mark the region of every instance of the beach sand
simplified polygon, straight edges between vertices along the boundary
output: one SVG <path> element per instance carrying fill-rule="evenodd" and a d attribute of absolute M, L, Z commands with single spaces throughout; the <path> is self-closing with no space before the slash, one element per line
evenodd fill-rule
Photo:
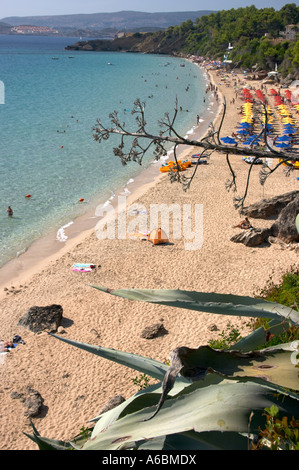
<path fill-rule="evenodd" d="M 157 179 L 131 195 L 126 205 L 137 202 L 147 209 L 148 215 L 153 204 L 203 205 L 203 243 L 200 249 L 187 251 L 184 236 L 179 240 L 174 238 L 173 230 L 170 225 L 169 244 L 154 246 L 148 241 L 129 239 L 99 240 L 93 228 L 67 243 L 59 253 L 32 267 L 20 277 L 7 281 L 6 290 L 1 288 L 0 306 L 1 338 L 9 341 L 17 333 L 27 344 L 20 344 L 5 356 L 0 368 L 0 427 L 1 431 L 0 450 L 37 450 L 37 446 L 23 434 L 31 432 L 30 422 L 24 415 L 25 408 L 21 400 L 13 397 L 12 392 L 24 392 L 28 386 L 38 391 L 44 399 L 44 414 L 33 421 L 40 434 L 49 438 L 68 440 L 80 432 L 111 398 L 118 394 L 128 398 L 139 390 L 132 381 L 139 373 L 65 344 L 44 333 L 38 335 L 16 325 L 31 306 L 61 305 L 63 309 L 62 337 L 138 354 L 165 362 L 173 349 L 179 346 L 198 347 L 217 337 L 230 321 L 243 334 L 249 333 L 248 318 L 214 315 L 131 301 L 108 295 L 90 287 L 91 284 L 113 288 L 125 288 L 180 289 L 252 296 L 264 288 L 269 278 L 278 281 L 283 273 L 298 262 L 298 252 L 275 245 L 252 248 L 230 242 L 230 238 L 240 230 L 231 228 L 241 220 L 233 205 L 233 193 L 226 190 L 225 183 L 229 176 L 225 155 L 214 153 L 208 165 L 201 165 L 189 191 L 184 192 L 179 184 L 169 182 L 168 175 L 161 175 L 157 166 Z M 295 173 L 286 179 L 282 169 L 273 174 L 263 189 L 259 183 L 259 165 L 253 168 L 252 180 L 245 205 L 299 188 Z M 211 72 L 219 93 L 226 96 L 228 109 L 221 136 L 231 135 L 240 120 L 239 109 L 243 101 L 235 97 L 234 86 L 221 83 L 215 72 Z M 231 160 L 238 177 L 238 195 L 245 189 L 248 166 L 241 158 L 232 156 Z M 150 340 L 141 337 L 143 328 L 162 322 L 169 334 Z M 71 265 L 80 262 L 91 262 L 102 266 L 95 272 L 86 274 L 71 272 Z M 273 221 L 251 220 L 255 227 L 269 227 Z M 184 155 L 198 153 L 197 149 L 189 148 Z M 231 99 L 236 98 L 235 105 L 230 105 Z"/>

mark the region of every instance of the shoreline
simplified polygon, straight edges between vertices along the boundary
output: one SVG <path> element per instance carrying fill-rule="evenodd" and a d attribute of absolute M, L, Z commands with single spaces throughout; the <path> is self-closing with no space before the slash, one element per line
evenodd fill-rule
<path fill-rule="evenodd" d="M 98 206 L 104 206 L 109 201 L 113 202 L 129 185 L 129 189 L 128 204 L 132 204 L 137 199 L 153 185 L 155 184 L 157 180 L 165 175 L 157 172 L 157 168 L 162 162 L 170 159 L 173 153 L 173 149 L 169 149 L 167 156 L 156 162 L 152 161 L 147 167 L 142 169 L 138 175 L 134 177 L 133 181 L 129 180 L 126 184 L 119 188 L 109 200 L 98 195 L 89 206 L 86 211 L 64 226 L 56 229 L 34 241 L 23 251 L 0 267 L 0 299 L 5 295 L 3 288 L 10 288 L 16 284 L 26 282 L 26 279 L 43 269 L 50 263 L 70 250 L 79 243 L 87 236 L 94 231 L 96 223 L 94 219 L 100 220 L 95 215 L 95 211 Z M 219 112 L 219 106 L 215 103 L 208 105 L 213 109 L 206 110 L 204 115 L 199 124 L 194 126 L 188 130 L 186 135 L 193 135 L 196 140 L 202 137 L 206 134 L 210 122 L 213 121 Z M 67 231 L 67 238 L 62 241 L 58 240 L 57 235 L 61 231 L 63 237 L 66 229 Z M 187 153 L 190 148 L 178 150 L 178 156 Z M 209 121 L 207 116 L 212 113 L 216 114 Z M 204 76 L 206 71 L 202 70 Z M 212 100 L 211 95 L 208 100 Z"/>
<path fill-rule="evenodd" d="M 25 342 L 8 353 L 0 367 L 0 423 L 2 432 L 0 448 L 4 450 L 37 450 L 37 446 L 23 433 L 33 434 L 21 400 L 15 397 L 30 387 L 39 392 L 44 400 L 43 414 L 32 420 L 40 435 L 52 439 L 70 440 L 94 418 L 111 398 L 120 395 L 127 399 L 138 391 L 133 383 L 137 372 L 63 343 L 45 333 L 36 334 L 18 325 L 18 320 L 33 306 L 62 305 L 63 317 L 59 336 L 101 347 L 130 352 L 165 362 L 176 347 L 183 346 L 194 348 L 208 344 L 209 340 L 218 338 L 230 321 L 242 336 L 250 331 L 249 318 L 210 314 L 122 299 L 93 289 L 91 284 L 109 288 L 172 289 L 253 296 L 256 291 L 264 288 L 270 277 L 274 283 L 293 265 L 298 265 L 298 253 L 275 245 L 250 248 L 230 241 L 237 232 L 233 227 L 240 219 L 233 206 L 233 195 L 226 190 L 225 181 L 229 174 L 224 154 L 214 152 L 208 165 L 201 165 L 189 190 L 184 193 L 178 184 L 169 182 L 167 175 L 159 172 L 157 179 L 135 193 L 135 201 L 147 209 L 153 204 L 200 204 L 203 209 L 203 244 L 200 249 L 188 251 L 185 247 L 186 236 L 175 240 L 173 227 L 170 227 L 169 244 L 155 246 L 147 241 L 126 239 L 100 240 L 90 231 L 72 244 L 42 269 L 26 279 L 26 285 L 7 292 L 0 302 L 1 337 L 8 341 L 17 333 Z M 259 168 L 252 169 L 251 182 L 247 197 L 247 203 L 286 192 L 297 186 L 295 175 L 286 179 L 281 168 L 271 176 L 263 189 L 259 183 Z M 228 107 L 221 134 L 230 135 L 241 120 L 237 109 L 243 102 L 238 98 L 236 104 Z M 238 178 L 238 192 L 242 192 L 246 184 L 248 167 L 239 156 L 231 161 Z M 235 95 L 233 86 L 221 83 L 215 71 L 208 76 L 219 89 L 219 95 L 225 95 L 227 104 Z M 161 322 L 168 334 L 149 340 L 142 337 L 144 328 Z M 76 262 L 90 262 L 101 265 L 100 269 L 87 274 L 71 272 L 70 267 Z M 254 226 L 267 228 L 273 221 L 255 220 Z M 219 106 L 213 121 L 217 123 L 221 115 Z M 183 153 L 191 157 L 193 148 L 189 147 Z"/>

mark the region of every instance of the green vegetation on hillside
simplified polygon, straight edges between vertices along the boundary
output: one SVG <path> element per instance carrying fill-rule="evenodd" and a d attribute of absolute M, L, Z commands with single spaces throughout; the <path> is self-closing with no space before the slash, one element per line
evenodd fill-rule
<path fill-rule="evenodd" d="M 273 8 L 258 9 L 254 6 L 243 8 L 224 10 L 197 18 L 195 22 L 188 20 L 184 22 L 179 26 L 170 26 L 164 31 L 144 34 L 140 36 L 135 35 L 128 43 L 128 38 L 118 39 L 111 44 L 94 42 L 91 50 L 113 50 L 168 54 L 190 54 L 223 60 L 229 44 L 233 46 L 229 57 L 234 64 L 248 68 L 255 66 L 267 70 L 274 70 L 277 64 L 279 70 L 285 75 L 289 73 L 299 74 L 299 7 L 294 3 L 285 5 L 278 12 Z M 79 48 L 90 49 L 79 43 Z"/>
<path fill-rule="evenodd" d="M 230 56 L 234 63 L 240 63 L 245 67 L 251 67 L 256 64 L 267 70 L 273 70 L 276 64 L 280 67 L 282 72 L 288 72 L 294 69 L 299 70 L 299 8 L 294 4 L 286 4 L 279 12 L 272 8 L 257 9 L 255 6 L 221 11 L 199 18 L 194 25 L 191 20 L 183 23 L 178 27 L 168 28 L 165 33 L 165 40 L 173 41 L 174 37 L 184 39 L 184 44 L 181 49 L 183 52 L 222 60 L 229 43 L 233 46 Z M 290 33 L 286 34 L 287 26 Z"/>

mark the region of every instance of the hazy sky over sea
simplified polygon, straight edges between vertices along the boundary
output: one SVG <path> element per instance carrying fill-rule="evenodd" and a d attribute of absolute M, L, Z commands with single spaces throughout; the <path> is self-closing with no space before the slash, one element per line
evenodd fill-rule
<path fill-rule="evenodd" d="M 12 16 L 35 16 L 90 13 L 113 12 L 128 10 L 147 12 L 191 11 L 208 10 L 219 10 L 243 7 L 254 5 L 258 8 L 273 7 L 278 10 L 283 6 L 289 3 L 294 3 L 298 5 L 299 1 L 267 0 L 226 0 L 226 3 L 221 0 L 212 0 L 208 2 L 201 0 L 143 0 L 142 2 L 139 0 L 42 0 L 10 0 L 1 2 L 0 13 L 0 18 Z"/>

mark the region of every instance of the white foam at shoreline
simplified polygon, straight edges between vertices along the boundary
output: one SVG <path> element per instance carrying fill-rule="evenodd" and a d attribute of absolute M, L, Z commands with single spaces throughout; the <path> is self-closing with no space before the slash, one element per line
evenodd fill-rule
<path fill-rule="evenodd" d="M 66 242 L 68 238 L 65 233 L 65 229 L 67 228 L 75 222 L 72 221 L 67 224 L 59 229 L 56 236 L 56 240 L 60 242 Z"/>
<path fill-rule="evenodd" d="M 19 256 L 27 251 L 27 248 L 25 248 L 17 252 L 16 256 L 18 259 Z"/>

